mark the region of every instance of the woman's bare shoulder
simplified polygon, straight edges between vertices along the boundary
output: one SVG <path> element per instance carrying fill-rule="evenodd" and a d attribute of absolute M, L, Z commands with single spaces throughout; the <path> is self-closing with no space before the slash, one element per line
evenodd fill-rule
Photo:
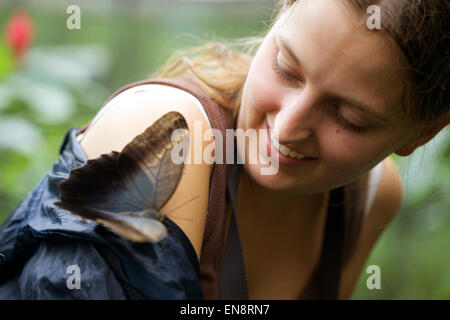
<path fill-rule="evenodd" d="M 167 112 L 176 111 L 182 114 L 188 124 L 190 139 L 190 155 L 194 152 L 194 145 L 203 146 L 201 153 L 208 143 L 194 143 L 194 124 L 201 125 L 203 132 L 210 128 L 208 120 L 193 99 L 187 95 L 185 91 L 168 86 L 152 84 L 125 90 L 112 99 L 105 105 L 85 132 L 80 143 L 89 159 L 95 158 L 111 151 L 121 151 L 133 138 L 141 133 Z M 174 193 L 161 210 L 169 216 L 185 233 L 190 240 L 199 257 L 203 238 L 203 234 L 208 206 L 209 192 L 209 183 L 213 165 L 203 162 L 199 164 L 185 163 L 182 176 Z"/>
<path fill-rule="evenodd" d="M 85 151 L 89 159 L 95 158 L 104 153 L 113 150 L 119 151 L 137 135 L 141 133 L 158 119 L 168 112 L 173 111 L 178 111 L 184 116 L 190 129 L 194 127 L 194 122 L 200 121 L 204 130 L 210 128 L 207 118 L 202 112 L 191 97 L 194 97 L 183 90 L 166 85 L 156 84 L 146 84 L 130 88 L 120 93 L 109 101 L 97 114 L 86 130 L 84 135 L 80 143 Z"/>

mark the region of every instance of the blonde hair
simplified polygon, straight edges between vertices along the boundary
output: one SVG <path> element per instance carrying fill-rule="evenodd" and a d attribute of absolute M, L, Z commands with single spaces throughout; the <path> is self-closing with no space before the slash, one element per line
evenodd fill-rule
<path fill-rule="evenodd" d="M 182 78 L 187 77 L 191 79 L 203 89 L 208 95 L 219 103 L 223 107 L 232 111 L 233 119 L 237 119 L 236 118 L 241 102 L 243 87 L 253 58 L 267 33 L 288 5 L 286 1 L 280 0 L 279 1 L 274 11 L 275 17 L 271 18 L 266 30 L 255 36 L 246 37 L 230 40 L 210 41 L 204 44 L 196 46 L 189 46 L 185 48 L 176 50 L 166 61 L 164 64 L 151 74 L 151 78 Z"/>

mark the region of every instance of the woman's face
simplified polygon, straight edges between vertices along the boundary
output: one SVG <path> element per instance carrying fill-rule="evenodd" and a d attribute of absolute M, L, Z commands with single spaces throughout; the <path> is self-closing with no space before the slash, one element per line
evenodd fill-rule
<path fill-rule="evenodd" d="M 248 164 L 249 146 L 246 147 L 246 171 L 256 182 L 269 189 L 298 194 L 318 193 L 344 185 L 355 180 L 404 144 L 412 135 L 412 124 L 401 112 L 402 80 L 404 76 L 400 68 L 405 61 L 401 51 L 377 30 L 369 30 L 365 24 L 360 25 L 360 18 L 340 1 L 318 0 L 302 0 L 295 4 L 280 18 L 267 35 L 252 62 L 244 87 L 241 107 L 238 116 L 237 127 L 244 130 L 253 129 L 262 133 L 258 137 L 266 142 L 266 136 L 261 129 L 268 127 L 279 131 L 279 142 L 304 155 L 316 159 L 298 166 L 287 166 L 280 163 L 278 172 L 273 175 L 261 175 L 260 169 L 269 167 L 265 163 Z M 274 70 L 274 61 L 282 71 L 289 74 L 284 78 Z M 287 46 L 298 61 L 290 56 Z"/>

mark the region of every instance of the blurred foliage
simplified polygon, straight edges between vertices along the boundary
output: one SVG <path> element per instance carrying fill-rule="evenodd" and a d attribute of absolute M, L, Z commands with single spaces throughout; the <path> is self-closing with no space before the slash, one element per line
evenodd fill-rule
<path fill-rule="evenodd" d="M 69 127 L 80 126 L 88 121 L 110 92 L 96 78 L 104 74 L 109 67 L 109 55 L 103 48 L 89 46 L 72 46 L 61 47 L 33 48 L 28 52 L 23 68 L 6 75 L 0 85 L 0 217 L 4 218 L 17 202 L 49 169 L 49 165 L 57 159 L 59 147 L 64 133 Z"/>
<path fill-rule="evenodd" d="M 0 41 L 0 81 L 2 81 L 4 76 L 13 71 L 13 59 L 11 51 L 9 49 L 3 40 L 2 38 Z"/>
<path fill-rule="evenodd" d="M 68 16 L 64 10 L 70 3 L 66 1 L 43 1 L 47 6 L 37 6 L 38 1 L 27 1 L 25 8 L 35 24 L 35 39 L 20 68 L 14 69 L 13 59 L 4 42 L 0 41 L 0 224 L 39 181 L 57 160 L 59 148 L 64 134 L 70 127 L 80 127 L 91 119 L 111 93 L 122 85 L 145 78 L 165 60 L 175 48 L 201 43 L 203 39 L 230 38 L 252 35 L 264 30 L 272 9 L 272 2 L 232 4 L 195 3 L 171 6 L 164 2 L 118 1 L 79 1 L 82 12 L 81 30 L 67 30 L 65 23 Z M 448 216 L 450 205 L 450 141 L 448 130 L 442 132 L 426 146 L 415 151 L 413 155 L 405 158 L 394 157 L 404 181 L 404 197 L 401 209 L 377 242 L 367 261 L 353 295 L 352 299 L 450 299 L 450 256 L 448 249 L 450 242 L 450 220 Z M 381 290 L 369 290 L 365 284 L 369 275 L 365 271 L 368 265 L 378 265 L 381 270 Z M 3 28 L 17 2 L 0 3 L 0 28 Z"/>
<path fill-rule="evenodd" d="M 450 265 L 450 217 L 450 132 L 448 128 L 437 135 L 434 139 L 424 146 L 417 149 L 410 157 L 394 157 L 401 173 L 404 189 L 402 206 L 392 222 L 376 243 L 362 271 L 357 287 L 354 292 L 353 299 L 450 299 L 450 276 L 448 272 Z M 371 275 L 366 273 L 368 265 L 378 265 L 381 270 L 381 290 L 369 290 L 366 285 L 367 278 Z"/>

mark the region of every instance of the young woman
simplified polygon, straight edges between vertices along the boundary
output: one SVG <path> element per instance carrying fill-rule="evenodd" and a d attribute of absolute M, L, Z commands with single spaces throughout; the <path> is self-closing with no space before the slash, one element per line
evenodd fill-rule
<path fill-rule="evenodd" d="M 449 57 L 445 49 L 445 34 L 449 33 L 448 22 L 449 6 L 445 1 L 300 0 L 296 1 L 280 1 L 279 11 L 264 37 L 244 43 L 251 46 L 246 54 L 213 44 L 200 47 L 200 52 L 181 52 L 170 59 L 153 77 L 171 79 L 188 76 L 211 98 L 230 111 L 235 129 L 255 129 L 266 142 L 272 156 L 279 151 L 279 171 L 272 175 L 260 175 L 263 163 L 245 163 L 236 179 L 235 217 L 242 246 L 242 256 L 237 255 L 238 269 L 223 268 L 230 274 L 243 272 L 244 276 L 236 278 L 235 282 L 244 282 L 241 296 L 253 299 L 297 299 L 306 291 L 319 265 L 328 265 L 322 251 L 329 245 L 327 257 L 340 253 L 330 243 L 327 233 L 333 228 L 330 216 L 331 192 L 370 175 L 364 213 L 360 216 L 358 233 L 351 252 L 340 266 L 330 264 L 327 274 L 336 274 L 337 284 L 333 298 L 349 299 L 374 243 L 392 219 L 401 204 L 402 184 L 391 154 L 406 156 L 431 139 L 450 122 L 447 81 L 449 74 Z M 122 293 L 108 294 L 98 289 L 96 294 L 79 294 L 81 298 L 152 297 L 180 297 L 197 296 L 179 294 L 185 287 L 175 285 L 164 277 L 180 273 L 199 272 L 195 263 L 208 260 L 213 253 L 206 249 L 213 236 L 207 229 L 217 227 L 207 221 L 212 205 L 210 183 L 215 164 L 186 164 L 178 187 L 161 211 L 170 213 L 170 217 L 190 241 L 180 249 L 174 247 L 183 237 L 175 238 L 174 245 L 165 251 L 165 257 L 146 261 L 156 265 L 159 273 L 139 286 L 125 267 L 125 277 L 118 276 L 121 270 L 108 273 L 120 285 L 110 285 Z M 204 131 L 214 126 L 206 100 L 169 85 L 147 82 L 125 88 L 115 95 L 77 139 L 86 159 L 94 159 L 113 150 L 121 150 L 135 137 L 169 111 L 178 111 L 184 116 L 190 129 L 199 120 Z M 216 288 L 219 268 L 212 272 L 202 271 L 204 298 L 219 298 Z M 46 240 L 44 249 L 37 247 L 42 257 L 64 252 L 66 266 L 79 261 L 69 255 L 70 249 L 59 249 Z M 162 263 L 172 255 L 187 255 L 191 244 L 197 258 L 188 269 L 184 263 Z M 368 29 L 366 22 L 370 15 L 366 10 L 371 5 L 378 5 L 382 28 Z M 22 277 L 40 282 L 41 277 L 30 271 L 35 254 L 25 263 Z M 160 280 L 168 291 L 145 293 L 145 287 Z M 333 286 L 322 273 L 319 280 L 322 287 Z M 11 217 L 5 224 L 4 230 L 14 230 Z M 278 141 L 270 139 L 268 132 L 278 131 Z M 95 262 L 83 261 L 85 269 L 94 268 Z M 46 293 L 36 294 L 34 298 L 59 296 Z M 90 247 L 88 257 L 101 258 Z M 238 151 L 249 159 L 250 148 Z M 122 262 L 130 260 L 113 250 Z M 230 233 L 230 219 L 228 214 L 226 230 Z M 331 295 L 315 295 L 311 298 L 327 298 Z M 91 274 L 89 281 L 102 282 Z M 52 281 L 54 287 L 66 278 Z M 196 277 L 188 275 L 192 287 Z M 77 246 L 77 253 L 89 249 Z M 188 59 L 189 53 L 197 53 L 194 58 Z M 195 199 L 180 207 L 186 199 Z M 43 260 L 33 262 L 42 267 Z M 26 216 L 23 203 L 20 212 Z"/>

